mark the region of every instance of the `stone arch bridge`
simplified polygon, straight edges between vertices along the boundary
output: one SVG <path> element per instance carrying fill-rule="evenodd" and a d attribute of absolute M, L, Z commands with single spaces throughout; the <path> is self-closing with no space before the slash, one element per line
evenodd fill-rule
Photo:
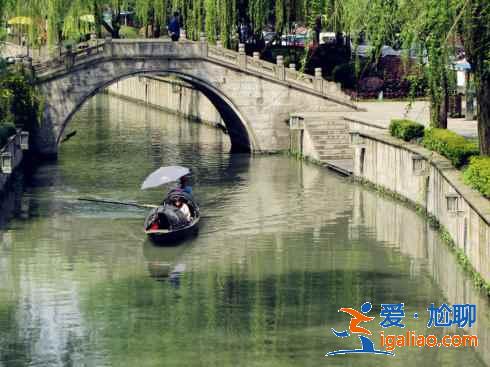
<path fill-rule="evenodd" d="M 64 130 L 74 114 L 86 100 L 116 81 L 140 74 L 174 75 L 189 83 L 208 97 L 220 113 L 227 127 L 233 150 L 238 151 L 269 152 L 287 149 L 289 145 L 288 121 L 290 114 L 297 111 L 343 113 L 357 109 L 341 91 L 338 85 L 322 79 L 320 70 L 316 70 L 316 76 L 305 75 L 285 66 L 279 56 L 276 65 L 260 59 L 257 53 L 252 57 L 246 55 L 242 44 L 238 52 L 210 45 L 204 39 L 197 42 L 186 41 L 174 42 L 159 39 L 121 40 L 107 39 L 80 51 L 66 53 L 42 63 L 33 63 L 36 83 L 44 98 L 44 112 L 42 121 L 34 135 L 33 143 L 39 153 L 48 156 L 56 154 Z"/>

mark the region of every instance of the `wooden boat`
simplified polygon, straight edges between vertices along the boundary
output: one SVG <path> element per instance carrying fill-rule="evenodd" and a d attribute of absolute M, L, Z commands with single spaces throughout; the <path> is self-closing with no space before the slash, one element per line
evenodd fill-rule
<path fill-rule="evenodd" d="M 169 244 L 176 243 L 190 236 L 198 234 L 198 228 L 200 217 L 200 212 L 199 207 L 192 195 L 180 190 L 174 190 L 169 193 L 162 205 L 151 210 L 145 219 L 144 228 L 145 232 L 150 239 L 156 243 Z M 187 204 L 191 213 L 191 218 L 190 222 L 186 220 L 184 214 L 174 204 L 177 198 Z"/>

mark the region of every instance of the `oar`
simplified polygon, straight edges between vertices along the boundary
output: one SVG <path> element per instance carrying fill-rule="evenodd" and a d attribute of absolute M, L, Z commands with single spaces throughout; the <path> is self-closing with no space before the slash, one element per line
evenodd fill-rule
<path fill-rule="evenodd" d="M 142 208 L 157 208 L 158 206 L 159 205 L 143 204 L 134 203 L 115 201 L 108 200 L 89 198 L 78 198 L 79 201 L 84 201 L 101 203 L 110 204 L 121 205 L 137 207 Z"/>

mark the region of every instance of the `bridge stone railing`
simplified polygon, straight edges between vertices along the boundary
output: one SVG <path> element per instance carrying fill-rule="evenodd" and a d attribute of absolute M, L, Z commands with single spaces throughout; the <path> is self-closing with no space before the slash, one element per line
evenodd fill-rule
<path fill-rule="evenodd" d="M 323 95 L 335 98 L 343 102 L 350 102 L 350 97 L 341 91 L 340 83 L 331 82 L 323 79 L 321 68 L 316 68 L 314 76 L 296 71 L 294 64 L 290 64 L 286 69 L 282 56 L 277 56 L 276 64 L 260 59 L 259 52 L 254 52 L 252 57 L 245 55 L 245 45 L 240 43 L 238 52 L 224 48 L 218 40 L 215 46 L 209 44 L 206 58 L 212 59 L 231 64 L 236 67 L 271 77 L 304 88 L 313 90 Z"/>
<path fill-rule="evenodd" d="M 45 61 L 33 61 L 32 67 L 36 76 L 40 76 L 72 68 L 73 66 L 78 65 L 97 58 L 103 57 L 105 48 L 104 45 L 105 42 L 100 40 L 95 40 L 94 44 L 82 48 L 78 48 L 75 51 L 67 50 Z"/>
<path fill-rule="evenodd" d="M 196 42 L 184 40 L 176 43 L 166 39 L 118 39 L 92 40 L 95 44 L 73 51 L 68 50 L 45 62 L 33 62 L 33 70 L 36 76 L 40 78 L 68 70 L 76 66 L 104 57 L 115 58 L 133 57 L 138 58 L 150 57 L 155 58 L 162 57 L 167 58 L 171 57 L 180 58 L 199 58 L 213 60 L 290 84 L 305 89 L 309 89 L 315 92 L 345 103 L 350 103 L 350 98 L 340 90 L 340 84 L 331 82 L 323 79 L 321 68 L 316 68 L 314 76 L 295 71 L 295 64 L 285 67 L 282 56 L 277 56 L 276 64 L 260 59 L 259 53 L 255 52 L 252 57 L 245 55 L 245 44 L 240 44 L 238 52 L 224 48 L 219 40 L 215 45 L 209 44 L 204 36 L 200 40 Z"/>

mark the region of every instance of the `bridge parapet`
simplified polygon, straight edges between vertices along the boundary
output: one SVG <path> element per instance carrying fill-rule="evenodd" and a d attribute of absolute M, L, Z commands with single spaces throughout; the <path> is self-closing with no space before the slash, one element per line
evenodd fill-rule
<path fill-rule="evenodd" d="M 33 68 L 36 76 L 41 77 L 45 75 L 60 72 L 64 70 L 69 69 L 76 65 L 82 64 L 88 61 L 103 57 L 105 48 L 104 41 L 97 40 L 94 45 L 88 47 L 80 48 L 75 51 L 68 50 L 60 53 L 60 54 L 48 60 L 42 62 L 38 61 L 33 62 Z"/>
<path fill-rule="evenodd" d="M 129 57 L 140 58 L 154 57 L 177 58 L 198 58 L 202 57 L 202 49 L 199 44 L 195 42 L 185 41 L 177 43 L 164 40 L 153 39 L 131 40 L 120 39 L 116 40 L 110 38 L 103 40 L 95 40 L 93 45 L 81 48 L 77 47 L 76 51 L 67 50 L 46 61 L 33 63 L 35 75 L 41 78 L 62 72 L 70 69 L 76 66 L 102 58 L 106 57 L 111 58 L 125 58 Z"/>
<path fill-rule="evenodd" d="M 200 42 L 194 42 L 185 40 L 178 42 L 173 42 L 169 40 L 161 39 L 140 39 L 136 40 L 126 39 L 106 39 L 105 44 L 107 45 L 106 50 L 107 56 L 125 58 L 129 57 L 142 58 L 169 58 L 173 59 L 196 58 L 201 58 L 205 57 Z"/>
<path fill-rule="evenodd" d="M 290 83 L 293 85 L 312 90 L 326 96 L 335 98 L 344 102 L 349 102 L 350 98 L 341 91 L 340 84 L 324 80 L 321 74 L 321 69 L 317 68 L 315 71 L 316 75 L 314 76 L 297 71 L 293 68 L 283 66 L 283 59 L 279 55 L 276 64 L 260 59 L 259 53 L 254 53 L 254 57 L 246 56 L 243 58 L 244 62 L 240 60 L 240 52 L 223 48 L 218 42 L 217 45 L 210 45 L 208 48 L 208 58 L 218 60 L 249 71 Z"/>

